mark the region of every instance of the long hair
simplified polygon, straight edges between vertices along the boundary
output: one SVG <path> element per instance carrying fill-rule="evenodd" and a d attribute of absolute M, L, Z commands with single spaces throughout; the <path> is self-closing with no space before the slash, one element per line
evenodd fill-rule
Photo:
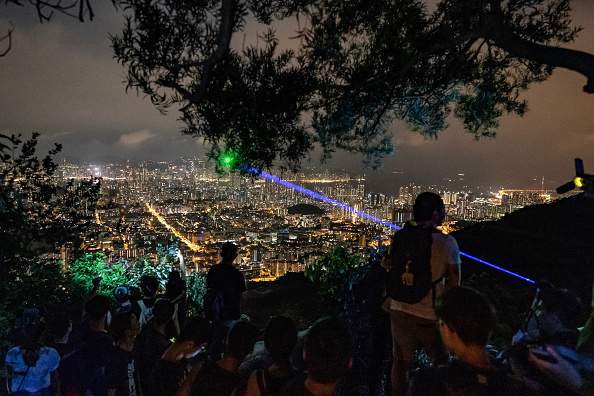
<path fill-rule="evenodd" d="M 42 332 L 40 323 L 35 323 L 24 326 L 23 330 L 24 341 L 19 347 L 22 356 L 25 363 L 28 367 L 34 367 L 39 359 L 41 346 L 42 346 L 39 340 Z"/>

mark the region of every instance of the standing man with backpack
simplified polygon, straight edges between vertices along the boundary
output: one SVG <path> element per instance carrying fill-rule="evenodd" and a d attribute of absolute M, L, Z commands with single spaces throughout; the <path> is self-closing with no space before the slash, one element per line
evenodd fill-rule
<path fill-rule="evenodd" d="M 222 260 L 219 264 L 215 265 L 208 271 L 206 283 L 207 290 L 204 297 L 204 303 L 206 314 L 206 318 L 212 321 L 214 329 L 214 337 L 209 350 L 209 355 L 212 360 L 218 361 L 225 349 L 225 341 L 231 329 L 241 318 L 240 303 L 247 299 L 247 291 L 245 279 L 239 270 L 232 265 L 238 254 L 238 247 L 231 242 L 227 242 L 222 247 L 220 253 Z"/>
<path fill-rule="evenodd" d="M 436 228 L 442 224 L 445 218 L 445 206 L 440 196 L 430 192 L 424 192 L 418 196 L 413 207 L 414 222 L 410 222 L 394 235 L 390 251 L 383 264 L 388 271 L 386 289 L 390 298 L 390 310 L 393 347 L 393 358 L 391 381 L 393 395 L 406 395 L 408 376 L 415 351 L 420 345 L 434 362 L 446 361 L 449 356 L 440 337 L 437 327 L 437 319 L 433 308 L 435 299 L 443 294 L 445 290 L 460 285 L 460 258 L 458 245 L 454 238 L 441 232 Z"/>
<path fill-rule="evenodd" d="M 130 311 L 138 318 L 141 328 L 145 326 L 153 317 L 152 310 L 155 304 L 159 299 L 157 293 L 159 286 L 159 282 L 155 276 L 143 275 L 140 280 L 140 288 L 143 294 L 143 299 L 133 302 Z"/>

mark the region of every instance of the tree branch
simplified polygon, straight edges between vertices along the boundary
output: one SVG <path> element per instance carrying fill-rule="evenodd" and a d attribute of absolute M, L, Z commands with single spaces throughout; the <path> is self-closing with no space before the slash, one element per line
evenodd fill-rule
<path fill-rule="evenodd" d="M 7 48 L 2 52 L 0 52 L 0 57 L 2 57 L 6 55 L 11 49 L 12 43 L 12 34 L 14 30 L 14 27 L 11 23 L 11 27 L 8 30 L 6 34 L 4 36 L 0 37 L 0 42 L 7 40 L 8 42 Z"/>
<path fill-rule="evenodd" d="M 460 34 L 459 36 L 452 40 L 440 42 L 436 42 L 427 48 L 419 52 L 408 61 L 403 67 L 396 71 L 391 72 L 372 80 L 364 81 L 355 85 L 335 85 L 330 88 L 341 90 L 355 90 L 372 88 L 403 77 L 419 62 L 428 58 L 436 53 L 450 49 L 460 45 L 464 44 L 466 48 L 470 48 L 480 36 L 474 31 L 468 31 Z"/>
<path fill-rule="evenodd" d="M 197 104 L 201 101 L 208 87 L 210 77 L 210 73 L 214 67 L 228 52 L 231 40 L 234 24 L 235 11 L 237 7 L 236 0 L 223 0 L 221 6 L 221 20 L 217 40 L 217 49 L 203 62 L 201 79 L 200 84 L 197 90 L 192 96 L 188 98 L 190 103 Z"/>
<path fill-rule="evenodd" d="M 531 42 L 520 37 L 505 25 L 503 19 L 497 15 L 489 14 L 481 18 L 477 31 L 480 37 L 491 41 L 500 48 L 517 57 L 543 64 L 549 65 L 555 67 L 561 67 L 578 72 L 587 78 L 587 83 L 584 87 L 584 92 L 590 93 L 594 93 L 594 55 L 580 51 L 538 44 Z"/>
<path fill-rule="evenodd" d="M 89 15 L 88 19 L 92 21 L 94 16 L 94 14 L 90 0 L 70 0 L 66 3 L 63 3 L 63 0 L 29 0 L 29 3 L 36 8 L 40 22 L 46 21 L 50 21 L 55 10 L 71 17 L 77 18 L 80 22 L 84 22 L 86 13 L 88 10 Z M 22 7 L 26 5 L 17 0 L 5 0 L 5 3 L 10 3 Z M 116 0 L 110 0 L 116 6 Z M 74 13 L 71 11 L 75 11 L 78 5 L 78 12 Z"/>

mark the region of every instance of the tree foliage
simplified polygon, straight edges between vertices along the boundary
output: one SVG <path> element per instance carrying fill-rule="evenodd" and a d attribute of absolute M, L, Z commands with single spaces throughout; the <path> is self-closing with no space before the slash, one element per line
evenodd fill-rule
<path fill-rule="evenodd" d="M 446 118 L 452 113 L 474 137 L 494 136 L 501 116 L 508 113 L 525 114 L 528 105 L 519 96 L 530 84 L 548 79 L 554 67 L 567 67 L 588 77 L 586 92 L 594 92 L 594 56 L 560 47 L 572 41 L 579 29 L 571 26 L 569 0 L 440 0 L 432 11 L 420 0 L 365 0 L 343 1 L 321 0 L 226 0 L 206 2 L 171 0 L 120 0 L 118 4 L 126 11 L 126 27 L 112 41 L 116 56 L 128 70 L 128 88 L 147 94 L 163 112 L 171 106 L 179 107 L 185 126 L 183 133 L 202 138 L 211 147 L 209 156 L 217 160 L 231 151 L 239 163 L 264 169 L 276 164 L 295 171 L 318 144 L 323 150 L 323 160 L 339 149 L 363 153 L 369 165 L 380 166 L 382 157 L 393 152 L 391 129 L 394 120 L 404 120 L 411 129 L 433 138 L 447 127 Z M 253 21 L 270 26 L 259 38 L 257 45 L 230 46 L 233 36 L 241 35 Z M 290 50 L 280 45 L 274 27 L 290 18 L 299 22 Z"/>
<path fill-rule="evenodd" d="M 319 289 L 323 296 L 330 300 L 341 304 L 345 303 L 352 288 L 360 279 L 357 269 L 363 265 L 361 256 L 351 252 L 345 245 L 337 244 L 326 254 L 305 269 L 304 275 L 313 282 L 319 285 Z"/>
<path fill-rule="evenodd" d="M 84 237 L 93 231 L 95 210 L 98 206 L 100 187 L 100 180 L 96 178 L 62 181 L 53 176 L 58 166 L 51 158 L 61 150 L 61 146 L 56 144 L 42 160 L 36 156 L 38 133 L 34 133 L 30 139 L 22 140 L 20 135 L 0 136 L 0 261 L 6 263 L 19 258 L 32 258 L 43 254 L 56 252 L 63 245 L 71 243 L 75 250 L 79 248 Z"/>
<path fill-rule="evenodd" d="M 140 297 L 140 278 L 145 275 L 154 276 L 159 282 L 159 290 L 163 291 L 167 282 L 169 274 L 173 268 L 171 260 L 160 250 L 156 261 L 148 256 L 144 256 L 131 263 L 124 261 L 117 262 L 113 264 L 108 263 L 107 257 L 102 253 L 85 253 L 75 261 L 68 269 L 68 274 L 71 278 L 71 282 L 68 286 L 71 292 L 78 296 L 84 296 L 92 287 L 92 280 L 97 277 L 101 277 L 98 293 L 112 297 L 112 293 L 115 287 L 119 285 L 125 285 L 129 287 L 133 295 Z"/>
<path fill-rule="evenodd" d="M 69 287 L 73 294 L 81 298 L 93 288 L 92 280 L 101 276 L 98 293 L 103 295 L 112 296 L 112 292 L 117 285 L 127 285 L 131 278 L 132 274 L 128 270 L 127 265 L 123 263 L 118 263 L 112 266 L 109 265 L 106 256 L 102 253 L 84 253 L 69 266 L 68 273 L 71 281 Z"/>
<path fill-rule="evenodd" d="M 59 183 L 53 176 L 57 166 L 51 159 L 60 149 L 59 144 L 40 160 L 36 155 L 37 133 L 28 140 L 22 140 L 20 136 L 10 136 L 0 135 L 0 308 L 0 320 L 12 317 L 20 306 L 58 304 L 70 298 L 72 294 L 70 278 L 64 273 L 63 263 L 55 258 L 59 248 L 67 244 L 77 249 L 86 235 L 92 232 L 94 215 L 99 193 L 99 182 L 95 179 Z"/>
<path fill-rule="evenodd" d="M 187 309 L 189 316 L 204 316 L 204 295 L 206 291 L 206 277 L 204 274 L 196 273 L 192 273 L 186 278 L 187 291 L 186 293 Z"/>

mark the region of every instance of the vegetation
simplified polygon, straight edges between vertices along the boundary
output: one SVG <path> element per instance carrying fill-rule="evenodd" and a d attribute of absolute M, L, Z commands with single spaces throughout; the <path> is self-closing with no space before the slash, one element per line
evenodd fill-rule
<path fill-rule="evenodd" d="M 0 302 L 2 318 L 12 317 L 22 306 L 57 303 L 67 299 L 70 291 L 62 266 L 56 255 L 61 247 L 70 246 L 77 252 L 85 235 L 91 235 L 92 220 L 97 204 L 100 185 L 98 179 L 74 180 L 63 183 L 56 182 L 53 176 L 57 166 L 51 158 L 62 149 L 58 144 L 41 160 L 36 157 L 36 149 L 38 134 L 34 133 L 30 139 L 22 141 L 21 136 L 0 135 Z"/>
<path fill-rule="evenodd" d="M 106 256 L 102 253 L 85 253 L 65 269 L 64 263 L 58 260 L 28 259 L 19 261 L 20 266 L 13 268 L 13 281 L 3 283 L 3 290 L 4 294 L 0 312 L 0 326 L 8 326 L 8 328 L 0 328 L 0 333 L 8 331 L 18 318 L 19 312 L 24 308 L 33 306 L 44 307 L 60 306 L 64 309 L 80 312 L 81 305 L 86 295 L 92 288 L 92 279 L 101 277 L 98 293 L 113 298 L 112 292 L 117 285 L 125 285 L 129 287 L 133 297 L 140 298 L 141 294 L 139 287 L 140 278 L 145 275 L 155 276 L 159 281 L 163 292 L 170 271 L 175 268 L 173 260 L 169 260 L 166 254 L 161 254 L 156 261 L 148 257 L 142 257 L 133 263 L 121 262 L 111 265 L 107 261 Z M 204 294 L 204 286 L 195 275 L 189 278 L 189 306 L 194 307 L 201 303 L 200 295 Z"/>
<path fill-rule="evenodd" d="M 494 136 L 501 116 L 508 113 L 523 115 L 529 107 L 519 94 L 534 83 L 546 80 L 555 67 L 569 68 L 588 77 L 585 92 L 594 92 L 594 56 L 562 47 L 571 42 L 579 29 L 571 25 L 569 0 L 440 0 L 432 10 L 421 0 L 387 1 L 280 0 L 265 2 L 249 0 L 225 0 L 210 2 L 182 2 L 166 0 L 121 0 L 117 3 L 125 10 L 126 24 L 122 33 L 111 38 L 116 56 L 128 70 L 128 88 L 144 93 L 164 112 L 171 106 L 180 108 L 186 134 L 202 138 L 211 145 L 210 157 L 219 160 L 233 156 L 236 166 L 249 165 L 261 170 L 277 164 L 296 171 L 317 145 L 323 149 L 323 160 L 339 149 L 363 153 L 369 165 L 380 166 L 382 158 L 395 150 L 391 138 L 391 127 L 394 120 L 404 120 L 411 129 L 433 139 L 447 127 L 446 118 L 452 113 L 474 137 Z M 232 39 L 251 29 L 253 20 L 268 27 L 254 45 L 245 44 L 240 48 L 231 47 Z M 287 47 L 275 33 L 275 28 L 289 19 L 295 20 L 295 37 Z"/>
<path fill-rule="evenodd" d="M 5 263 L 22 258 L 32 258 L 43 254 L 54 253 L 60 248 L 68 243 L 76 252 L 80 247 L 84 237 L 90 234 L 96 209 L 98 205 L 100 186 L 100 179 L 93 178 L 63 182 L 56 179 L 54 175 L 58 165 L 52 159 L 62 148 L 58 144 L 41 160 L 37 158 L 36 153 L 38 133 L 34 133 L 30 139 L 23 141 L 20 135 L 0 136 L 0 261 Z M 3 270 L 10 266 L 4 265 Z"/>
<path fill-rule="evenodd" d="M 206 291 L 206 279 L 205 275 L 193 273 L 187 277 L 186 282 L 187 289 L 186 293 L 187 307 L 187 311 L 189 316 L 204 316 L 204 308 L 203 304 L 204 300 L 204 295 Z"/>
<path fill-rule="evenodd" d="M 304 275 L 317 285 L 320 292 L 325 299 L 329 302 L 338 304 L 343 310 L 345 304 L 352 293 L 353 286 L 357 284 L 365 273 L 363 269 L 366 263 L 365 259 L 358 254 L 351 252 L 345 245 L 337 244 L 327 253 L 311 265 L 306 267 Z"/>

